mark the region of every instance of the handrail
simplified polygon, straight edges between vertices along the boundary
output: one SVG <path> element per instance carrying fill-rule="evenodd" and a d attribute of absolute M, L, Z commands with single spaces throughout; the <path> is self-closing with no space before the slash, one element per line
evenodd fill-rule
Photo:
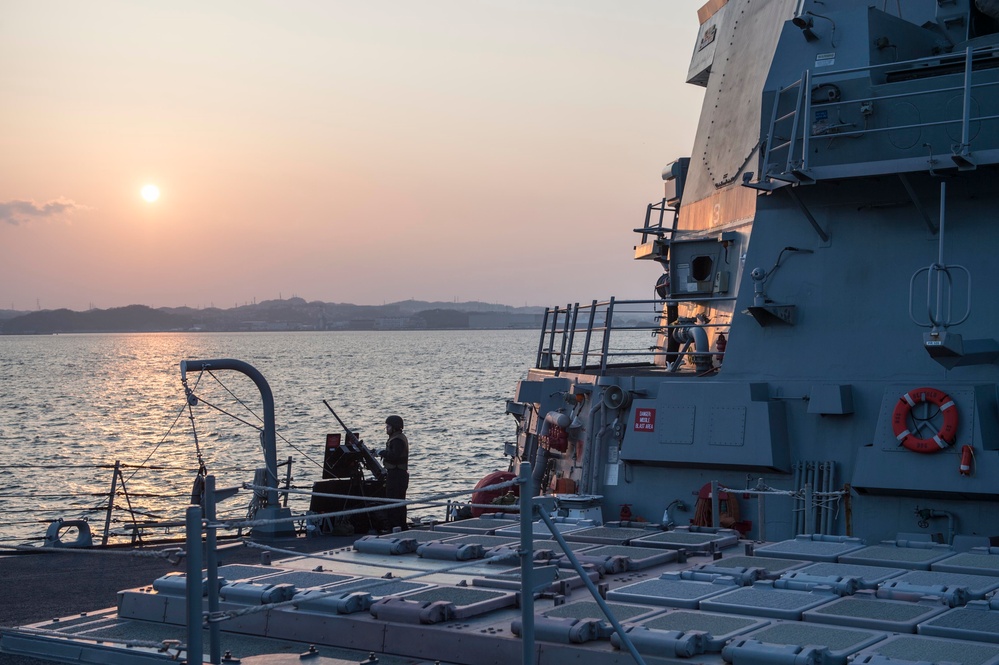
<path fill-rule="evenodd" d="M 791 133 L 791 146 L 788 150 L 785 171 L 789 173 L 792 169 L 794 145 L 797 139 L 799 124 L 801 120 L 798 112 L 802 107 L 803 101 L 806 106 L 804 112 L 806 113 L 805 118 L 808 118 L 808 107 L 811 95 L 810 76 L 810 72 L 806 70 L 803 76 L 802 83 L 798 90 L 798 97 L 795 104 L 795 112 L 793 113 Z M 807 149 L 808 140 L 807 136 L 810 132 L 804 130 L 802 153 L 805 154 Z"/>
<path fill-rule="evenodd" d="M 816 73 L 815 78 L 824 78 L 846 74 L 862 73 L 879 70 L 893 70 L 904 71 L 908 69 L 918 70 L 913 66 L 925 64 L 944 64 L 944 60 L 959 64 L 965 56 L 964 52 L 940 55 L 930 56 L 895 62 L 888 63 L 870 64 L 851 68 L 839 69 L 827 72 Z M 967 48 L 974 54 L 983 54 L 991 51 L 993 56 L 999 56 L 999 46 L 990 44 L 974 48 Z"/>
<path fill-rule="evenodd" d="M 728 335 L 730 323 L 693 323 L 688 320 L 669 323 L 663 306 L 675 300 L 619 300 L 612 298 L 606 301 L 593 300 L 589 305 L 581 306 L 579 302 L 545 309 L 535 369 L 553 370 L 556 374 L 567 371 L 595 372 L 602 376 L 615 365 L 631 367 L 645 365 L 651 368 L 675 371 L 681 363 L 689 363 L 694 356 L 709 357 L 721 361 L 724 356 L 724 351 L 713 351 L 689 347 L 679 351 L 668 351 L 661 343 L 664 336 L 672 335 L 674 331 L 688 329 L 691 325 Z M 713 301 L 732 301 L 731 297 L 710 298 Z M 588 314 L 580 316 L 580 309 L 588 310 Z"/>
<path fill-rule="evenodd" d="M 799 80 L 776 90 L 762 159 L 761 178 L 797 182 L 802 178 L 811 178 L 810 164 L 822 150 L 809 147 L 814 140 L 826 138 L 857 138 L 889 132 L 947 127 L 955 127 L 951 156 L 960 169 L 975 168 L 971 153 L 972 124 L 999 120 L 999 114 L 986 112 L 986 104 L 973 116 L 974 99 L 971 92 L 999 86 L 999 81 L 972 81 L 977 65 L 988 60 L 999 71 L 999 45 L 986 45 L 940 56 L 933 56 L 897 62 L 873 64 L 831 71 L 805 70 Z M 866 118 L 872 114 L 873 105 L 897 99 L 912 99 L 947 93 L 960 93 L 961 106 L 942 119 L 938 116 L 919 121 L 868 127 Z M 867 75 L 871 86 L 881 93 L 861 96 L 845 92 L 840 98 L 813 104 L 810 91 L 821 86 L 855 78 L 857 74 Z M 801 120 L 811 117 L 814 109 L 821 108 L 833 113 L 856 109 L 859 104 L 866 119 L 863 123 L 844 120 L 831 131 Z M 935 72 L 919 80 L 930 81 L 944 76 L 946 85 L 929 85 L 900 92 L 890 92 L 883 86 L 911 83 L 911 80 L 890 80 L 893 74 L 932 72 L 935 66 L 954 69 Z M 791 121 L 789 136 L 778 139 L 777 125 Z M 796 102 L 785 93 L 798 91 Z M 786 157 L 778 161 L 776 154 L 786 150 Z M 786 110 L 793 102 L 793 109 L 781 114 L 782 101 Z M 962 75 L 961 83 L 952 83 L 954 76 Z"/>
<path fill-rule="evenodd" d="M 611 323 L 613 319 L 614 298 L 612 297 L 608 304 L 606 313 L 607 325 L 603 331 L 602 340 L 601 367 L 600 365 L 601 375 L 605 374 L 607 367 L 607 360 L 609 348 L 611 327 Z"/>
<path fill-rule="evenodd" d="M 675 225 L 677 209 L 668 205 L 667 201 L 664 197 L 660 202 L 648 203 L 643 227 L 634 231 L 642 234 L 641 244 L 646 243 L 649 235 L 660 237 L 664 236 L 668 232 L 675 231 Z M 673 229 L 664 229 L 663 225 L 667 211 L 674 213 L 674 222 Z M 653 210 L 660 212 L 657 224 L 651 224 Z"/>
<path fill-rule="evenodd" d="M 544 331 L 547 329 L 549 313 L 549 309 L 546 308 L 544 313 L 541 327 L 542 333 L 539 342 L 536 359 L 536 367 L 541 367 L 542 361 L 542 356 L 544 348 Z"/>

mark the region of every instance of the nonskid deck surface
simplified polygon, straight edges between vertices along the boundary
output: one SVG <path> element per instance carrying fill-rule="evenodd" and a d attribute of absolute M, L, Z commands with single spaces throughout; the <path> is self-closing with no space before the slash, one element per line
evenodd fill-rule
<path fill-rule="evenodd" d="M 670 532 L 609 526 L 563 529 L 569 545 L 646 662 L 706 663 L 809 662 L 809 657 L 831 663 L 855 662 L 999 664 L 999 548 L 964 551 L 903 541 L 867 545 L 849 537 L 811 536 L 765 545 L 737 541 L 733 531 L 689 527 Z M 478 553 L 464 560 L 476 535 L 457 531 L 399 533 L 363 540 L 378 547 L 396 546 L 401 553 L 369 553 L 350 546 L 282 560 L 271 566 L 238 564 L 220 567 L 222 610 L 241 614 L 222 623 L 225 647 L 235 658 L 262 652 L 294 653 L 312 643 L 322 648 L 397 655 L 397 662 L 435 661 L 474 664 L 519 662 L 522 654 L 519 566 L 508 558 L 509 544 L 495 545 L 496 536 L 482 535 Z M 536 537 L 534 547 L 539 574 L 556 569 L 533 606 L 538 663 L 625 663 L 634 661 L 556 542 Z M 102 640 L 102 648 L 131 639 L 185 641 L 186 606 L 182 574 L 163 577 L 150 586 L 123 591 L 115 610 L 32 625 L 83 641 Z M 33 641 L 42 651 L 55 637 Z M 433 548 L 434 558 L 420 555 L 418 548 Z"/>

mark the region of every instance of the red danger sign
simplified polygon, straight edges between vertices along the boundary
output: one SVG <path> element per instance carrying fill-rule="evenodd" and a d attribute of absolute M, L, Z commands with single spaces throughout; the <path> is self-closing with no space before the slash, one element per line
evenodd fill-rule
<path fill-rule="evenodd" d="M 652 408 L 637 408 L 635 412 L 634 429 L 636 431 L 655 432 L 655 422 L 656 410 Z"/>

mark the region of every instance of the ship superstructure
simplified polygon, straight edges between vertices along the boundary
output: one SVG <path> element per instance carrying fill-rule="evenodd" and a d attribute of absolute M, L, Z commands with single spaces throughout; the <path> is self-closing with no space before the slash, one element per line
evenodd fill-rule
<path fill-rule="evenodd" d="M 996 272 L 993 252 L 999 122 L 999 25 L 994 7 L 972 0 L 889 3 L 733 0 L 706 4 L 688 81 L 705 87 L 705 99 L 693 151 L 665 167 L 665 198 L 651 205 L 634 254 L 664 267 L 658 285 L 660 313 L 649 327 L 630 325 L 624 314 L 637 305 L 612 301 L 550 309 L 535 368 L 510 408 L 523 422 L 517 456 L 535 461 L 539 481 L 554 489 L 602 496 L 613 520 L 618 504 L 652 521 L 711 481 L 733 490 L 765 488 L 793 492 L 797 497 L 732 492 L 745 535 L 773 539 L 809 532 L 883 540 L 904 532 L 950 544 L 956 537 L 975 536 L 980 545 L 999 535 L 995 480 L 999 458 L 997 378 L 999 311 L 991 301 Z M 615 336 L 638 328 L 655 337 L 647 357 L 615 355 Z M 826 497 L 803 503 L 805 487 Z"/>

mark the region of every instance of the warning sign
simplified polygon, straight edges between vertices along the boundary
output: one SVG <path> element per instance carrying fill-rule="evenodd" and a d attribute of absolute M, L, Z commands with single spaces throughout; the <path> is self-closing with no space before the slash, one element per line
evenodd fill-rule
<path fill-rule="evenodd" d="M 655 432 L 655 422 L 656 410 L 652 408 L 637 408 L 635 412 L 634 431 Z"/>

